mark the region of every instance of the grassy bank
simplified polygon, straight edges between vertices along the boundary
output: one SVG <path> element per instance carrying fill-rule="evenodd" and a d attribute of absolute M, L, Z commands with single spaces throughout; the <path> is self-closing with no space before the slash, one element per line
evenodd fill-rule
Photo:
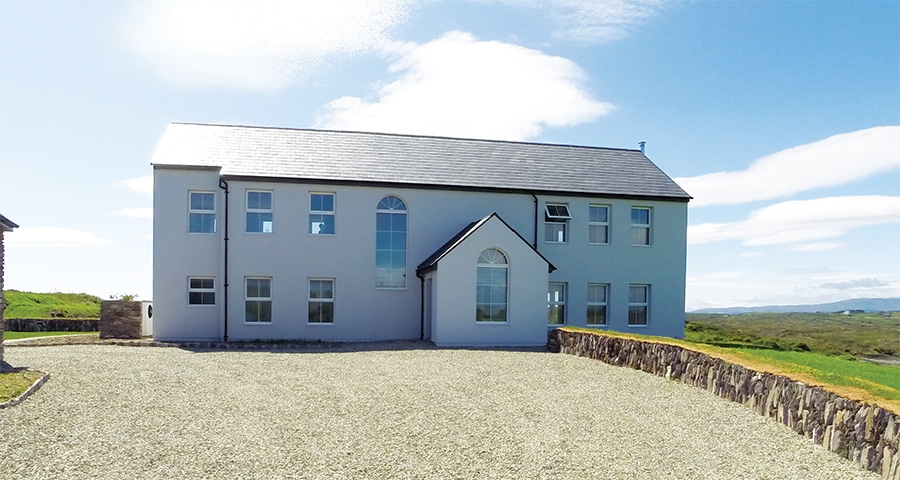
<path fill-rule="evenodd" d="M 4 291 L 7 306 L 3 317 L 10 318 L 99 318 L 101 298 L 86 294 L 56 293 L 40 293 L 24 292 L 13 290 Z"/>
<path fill-rule="evenodd" d="M 3 340 L 13 340 L 27 338 L 31 338 L 49 336 L 76 335 L 96 335 L 100 332 L 17 332 L 3 331 Z"/>

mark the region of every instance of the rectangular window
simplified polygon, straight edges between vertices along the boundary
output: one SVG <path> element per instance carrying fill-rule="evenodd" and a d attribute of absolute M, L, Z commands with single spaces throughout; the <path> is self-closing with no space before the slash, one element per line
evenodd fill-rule
<path fill-rule="evenodd" d="M 247 277 L 245 280 L 245 323 L 272 323 L 272 308 L 271 287 L 272 279 L 269 277 Z"/>
<path fill-rule="evenodd" d="M 308 306 L 308 323 L 334 323 L 334 279 L 309 279 Z"/>
<path fill-rule="evenodd" d="M 333 235 L 335 232 L 334 217 L 335 194 L 331 193 L 310 193 L 309 222 L 309 226 L 308 233 L 315 235 Z"/>
<path fill-rule="evenodd" d="M 567 228 L 568 221 L 571 217 L 567 205 L 563 204 L 545 204 L 545 242 L 552 243 L 566 243 L 568 239 Z"/>
<path fill-rule="evenodd" d="M 188 282 L 188 305 L 215 305 L 215 299 L 214 278 L 206 277 L 189 277 Z"/>
<path fill-rule="evenodd" d="M 246 204 L 246 233 L 272 233 L 273 229 L 272 191 L 247 191 Z"/>
<path fill-rule="evenodd" d="M 637 325 L 647 325 L 649 316 L 649 285 L 629 285 L 629 308 L 628 325 L 632 326 Z"/>
<path fill-rule="evenodd" d="M 215 233 L 216 228 L 215 209 L 215 194 L 211 192 L 189 192 L 189 233 Z"/>
<path fill-rule="evenodd" d="M 588 284 L 587 297 L 587 312 L 586 325 L 591 326 L 599 326 L 607 324 L 608 289 L 608 285 L 604 284 Z"/>
<path fill-rule="evenodd" d="M 609 207 L 604 205 L 589 205 L 589 244 L 609 244 Z"/>
<path fill-rule="evenodd" d="M 566 283 L 550 283 L 548 290 L 548 325 L 565 325 Z"/>
<path fill-rule="evenodd" d="M 644 207 L 632 207 L 631 212 L 631 245 L 651 245 L 651 209 Z"/>

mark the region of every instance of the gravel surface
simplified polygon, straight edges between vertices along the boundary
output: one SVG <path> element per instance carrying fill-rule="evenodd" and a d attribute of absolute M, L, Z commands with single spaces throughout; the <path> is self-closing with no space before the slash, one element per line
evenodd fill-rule
<path fill-rule="evenodd" d="M 408 344 L 400 349 L 353 349 L 299 353 L 213 351 L 96 345 L 6 348 L 6 358 L 13 366 L 27 366 L 51 373 L 52 377 L 37 393 L 19 406 L 0 411 L 0 478 L 548 478 L 657 478 L 850 479 L 879 478 L 746 408 L 697 389 L 640 372 L 574 356 L 526 351 L 438 350 Z"/>

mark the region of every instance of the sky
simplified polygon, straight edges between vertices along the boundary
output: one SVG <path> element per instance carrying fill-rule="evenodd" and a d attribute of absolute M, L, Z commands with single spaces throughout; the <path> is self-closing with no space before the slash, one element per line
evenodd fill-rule
<path fill-rule="evenodd" d="M 483 0 L 175 1 L 50 1 L 0 0 L 0 213 L 21 226 L 6 237 L 6 288 L 42 292 L 87 292 L 104 298 L 129 294 L 152 300 L 152 153 L 167 124 L 171 121 L 388 132 L 630 148 L 645 140 L 647 156 L 694 197 L 689 206 L 686 309 L 819 303 L 862 297 L 900 297 L 900 3 L 896 1 Z"/>

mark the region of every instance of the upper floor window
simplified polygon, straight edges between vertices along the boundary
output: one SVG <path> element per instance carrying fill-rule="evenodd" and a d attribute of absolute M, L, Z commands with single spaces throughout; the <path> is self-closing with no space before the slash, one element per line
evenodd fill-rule
<path fill-rule="evenodd" d="M 333 235 L 335 232 L 334 218 L 335 204 L 335 195 L 332 193 L 310 193 L 309 214 L 309 234 L 320 235 Z"/>
<path fill-rule="evenodd" d="M 251 233 L 272 233 L 273 229 L 273 216 L 272 197 L 273 195 L 271 191 L 252 191 L 248 190 L 246 197 L 246 232 Z"/>
<path fill-rule="evenodd" d="M 215 194 L 211 192 L 189 192 L 189 233 L 215 233 L 216 226 L 215 209 Z"/>
<path fill-rule="evenodd" d="M 479 256 L 477 261 L 476 282 L 476 322 L 507 322 L 507 300 L 508 286 L 508 262 L 506 256 L 500 251 L 491 247 L 483 251 Z"/>
<path fill-rule="evenodd" d="M 594 244 L 609 244 L 609 206 L 603 205 L 589 205 L 589 243 Z"/>
<path fill-rule="evenodd" d="M 608 289 L 608 285 L 604 284 L 588 284 L 587 297 L 587 312 L 586 325 L 591 326 L 607 325 Z"/>
<path fill-rule="evenodd" d="M 398 196 L 386 196 L 377 204 L 376 216 L 376 288 L 406 288 L 407 208 L 405 204 Z"/>
<path fill-rule="evenodd" d="M 548 325 L 565 325 L 566 283 L 549 283 L 548 294 Z"/>
<path fill-rule="evenodd" d="M 554 243 L 564 243 L 568 241 L 568 234 L 567 230 L 568 222 L 571 218 L 567 205 L 563 204 L 548 204 L 545 205 L 545 242 Z"/>
<path fill-rule="evenodd" d="M 632 326 L 639 325 L 648 325 L 650 285 L 629 285 L 629 304 L 628 325 Z"/>
<path fill-rule="evenodd" d="M 646 207 L 632 207 L 631 212 L 631 245 L 651 245 L 651 224 L 652 220 L 651 215 L 651 209 Z"/>
<path fill-rule="evenodd" d="M 308 304 L 308 323 L 334 323 L 334 279 L 309 279 Z"/>
<path fill-rule="evenodd" d="M 188 282 L 188 305 L 215 305 L 215 299 L 214 278 L 208 277 L 189 277 Z"/>

